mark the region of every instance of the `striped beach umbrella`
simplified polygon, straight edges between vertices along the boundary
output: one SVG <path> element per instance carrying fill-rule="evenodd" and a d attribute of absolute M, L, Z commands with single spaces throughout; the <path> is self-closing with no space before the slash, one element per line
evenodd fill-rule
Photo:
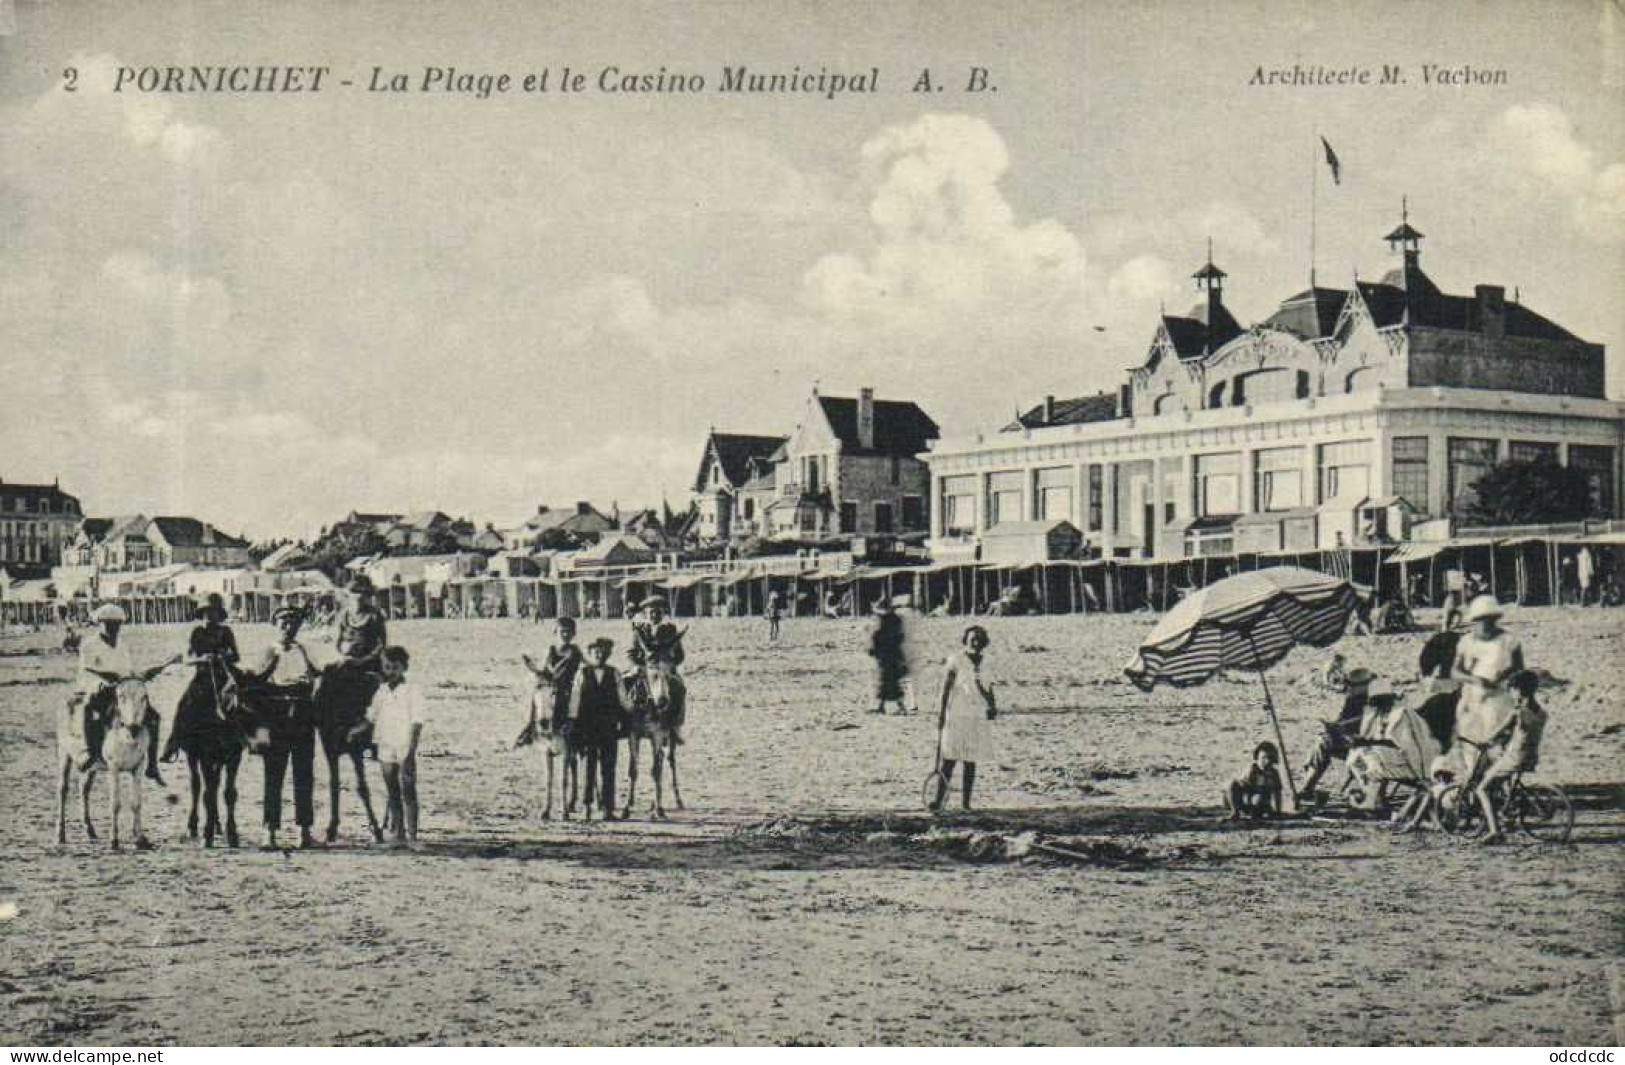
<path fill-rule="evenodd" d="M 1141 645 L 1124 671 L 1135 685 L 1148 692 L 1161 682 L 1182 688 L 1202 684 L 1222 670 L 1258 671 L 1290 791 L 1296 790 L 1273 701 L 1264 672 L 1301 644 L 1324 648 L 1340 639 L 1359 598 L 1345 579 L 1295 567 L 1275 567 L 1235 575 L 1200 590 L 1169 611 Z"/>
<path fill-rule="evenodd" d="M 1358 596 L 1348 580 L 1296 567 L 1273 567 L 1232 576 L 1201 589 L 1174 606 L 1146 638 L 1124 671 L 1134 684 L 1147 692 L 1161 682 L 1183 688 L 1202 684 L 1221 670 L 1261 671 L 1270 668 L 1298 644 L 1326 647 L 1341 638 Z"/>

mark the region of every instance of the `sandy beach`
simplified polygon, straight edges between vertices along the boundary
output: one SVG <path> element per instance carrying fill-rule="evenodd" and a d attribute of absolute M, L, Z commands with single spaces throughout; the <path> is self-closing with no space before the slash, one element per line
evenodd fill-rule
<path fill-rule="evenodd" d="M 542 822 L 539 754 L 511 749 L 529 682 L 518 655 L 541 650 L 552 630 L 515 621 L 391 623 L 391 638 L 409 648 L 431 712 L 421 764 L 424 850 L 400 853 L 372 846 L 347 779 L 341 845 L 323 852 L 259 851 L 260 760 L 248 758 L 241 781 L 244 849 L 206 851 L 185 837 L 184 766 L 164 766 L 173 803 L 148 790 L 150 853 L 112 853 L 71 819 L 67 846 L 54 844 L 54 719 L 74 669 L 52 634 L 0 638 L 0 914 L 0 1016 L 0 1041 L 25 1044 L 408 1043 L 1609 1043 L 1625 1037 L 1620 886 L 1625 880 L 1625 699 L 1618 667 L 1625 611 L 1525 609 L 1508 619 L 1536 664 L 1571 682 L 1552 694 L 1539 778 L 1564 784 L 1579 809 L 1573 844 L 1481 847 L 1344 819 L 1233 826 L 1220 820 L 1220 791 L 1269 731 L 1256 680 L 1237 678 L 1186 691 L 1137 692 L 1120 669 L 1153 616 L 993 619 L 988 667 L 1000 688 L 999 758 L 980 772 L 976 814 L 926 818 L 918 794 L 932 759 L 934 714 L 873 717 L 862 624 L 791 619 L 774 646 L 760 620 L 694 622 L 686 639 L 694 677 L 689 741 L 680 754 L 685 808 L 665 822 Z M 1297 651 L 1271 675 L 1295 767 L 1335 702 L 1303 680 L 1322 654 Z M 1345 638 L 1345 655 L 1399 680 L 1413 675 L 1421 636 Z M 1031 833 L 1063 841 L 1090 861 L 987 856 L 967 832 Z M 961 628 L 955 620 L 911 621 L 922 698 Z M 138 660 L 157 661 L 184 646 L 184 627 L 129 629 Z M 185 679 L 175 670 L 154 685 L 167 719 Z M 238 628 L 246 655 L 271 641 L 269 625 Z M 626 634 L 620 622 L 583 624 L 582 638 Z M 98 828 L 108 836 L 105 777 L 92 800 Z M 317 822 L 325 821 L 325 769 L 317 763 Z"/>

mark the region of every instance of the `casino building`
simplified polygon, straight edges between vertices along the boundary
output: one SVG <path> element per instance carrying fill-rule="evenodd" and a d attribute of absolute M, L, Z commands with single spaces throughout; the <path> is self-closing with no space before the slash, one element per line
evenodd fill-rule
<path fill-rule="evenodd" d="M 1501 461 L 1553 460 L 1591 475 L 1594 517 L 1619 518 L 1625 405 L 1605 396 L 1605 353 L 1491 285 L 1477 285 L 1471 294 L 1446 294 L 1422 271 L 1419 232 L 1404 219 L 1385 239 L 1400 261 L 1380 282 L 1356 281 L 1351 289 L 1313 287 L 1289 297 L 1266 320 L 1244 328 L 1224 305 L 1225 273 L 1209 259 L 1193 276 L 1202 297 L 1188 315 L 1161 317 L 1143 361 L 1113 393 L 1043 401 L 1001 431 L 939 441 L 924 457 L 931 471 L 932 556 L 945 560 L 981 557 L 983 541 L 1002 525 L 1042 530 L 1064 521 L 1082 531 L 1090 556 L 1170 559 L 1276 550 L 1314 550 L 1406 539 L 1418 522 L 1459 517 L 1479 477 Z"/>

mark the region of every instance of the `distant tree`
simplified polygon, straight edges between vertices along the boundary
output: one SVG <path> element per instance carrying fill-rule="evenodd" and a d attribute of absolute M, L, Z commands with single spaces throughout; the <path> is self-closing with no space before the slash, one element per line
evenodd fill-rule
<path fill-rule="evenodd" d="M 387 544 L 384 537 L 370 526 L 338 523 L 311 548 L 313 566 L 336 581 L 344 570 L 346 564 L 357 557 L 387 553 Z"/>
<path fill-rule="evenodd" d="M 1513 525 L 1573 522 L 1585 519 L 1591 510 L 1591 483 L 1584 471 L 1549 463 L 1507 463 L 1496 466 L 1474 484 L 1474 495 L 1463 515 L 1466 523 L 1473 525 Z"/>
<path fill-rule="evenodd" d="M 249 549 L 249 556 L 256 563 L 260 562 L 284 544 L 287 540 L 273 539 L 252 544 Z"/>
<path fill-rule="evenodd" d="M 581 539 L 573 534 L 554 526 L 543 531 L 538 539 L 540 549 L 545 550 L 566 551 L 578 549 L 582 544 Z"/>

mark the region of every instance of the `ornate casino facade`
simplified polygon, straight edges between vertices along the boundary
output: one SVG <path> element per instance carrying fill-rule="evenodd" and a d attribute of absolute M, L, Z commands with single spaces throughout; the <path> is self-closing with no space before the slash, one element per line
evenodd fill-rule
<path fill-rule="evenodd" d="M 1381 282 L 1357 282 L 1349 289 L 1312 287 L 1285 300 L 1269 318 L 1244 328 L 1223 304 L 1225 274 L 1210 260 L 1193 276 L 1202 298 L 1187 316 L 1162 316 L 1144 359 L 1116 392 L 1063 400 L 1049 397 L 1000 431 L 939 442 L 926 457 L 931 471 L 933 555 L 946 559 L 976 555 L 988 531 L 1006 523 L 1067 521 L 1085 534 L 1089 553 L 1106 557 L 1173 558 L 1270 550 L 1317 549 L 1404 538 L 1419 522 L 1460 516 L 1479 477 L 1501 461 L 1549 461 L 1584 469 L 1591 478 L 1594 517 L 1619 517 L 1625 404 L 1605 398 L 1605 349 L 1576 336 L 1493 285 L 1477 285 L 1471 295 L 1443 293 L 1421 268 L 1421 235 L 1406 219 L 1385 238 L 1400 262 Z"/>

